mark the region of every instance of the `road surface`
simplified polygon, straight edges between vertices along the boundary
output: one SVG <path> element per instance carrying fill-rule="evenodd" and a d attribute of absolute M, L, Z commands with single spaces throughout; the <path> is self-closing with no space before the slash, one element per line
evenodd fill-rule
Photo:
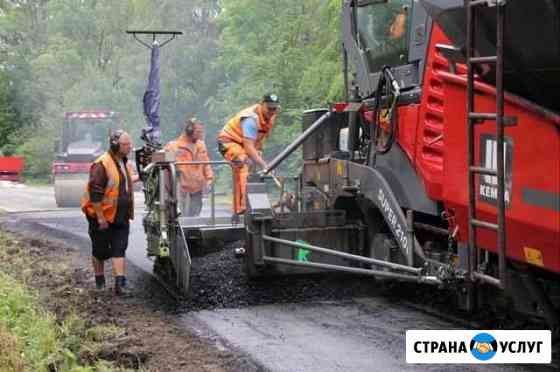
<path fill-rule="evenodd" d="M 177 316 L 177 324 L 215 342 L 218 347 L 227 348 L 246 355 L 264 370 L 277 371 L 434 371 L 501 371 L 556 370 L 552 367 L 537 367 L 486 365 L 407 365 L 405 359 L 405 333 L 407 329 L 460 329 L 466 326 L 403 305 L 388 302 L 385 298 L 373 296 L 369 298 L 354 298 L 337 301 L 317 301 L 294 303 L 277 303 L 242 307 L 180 312 Z M 1 218 L 13 227 L 28 225 L 40 226 L 64 238 L 87 254 L 90 248 L 85 220 L 80 210 L 76 208 L 56 209 L 52 187 L 32 187 L 2 183 L 0 187 L 0 209 L 8 212 Z M 129 248 L 127 254 L 130 263 L 148 273 L 152 271 L 152 263 L 145 255 L 146 244 L 140 218 L 136 218 L 132 224 Z M 136 209 L 138 217 L 143 214 L 142 195 L 138 194 Z"/>

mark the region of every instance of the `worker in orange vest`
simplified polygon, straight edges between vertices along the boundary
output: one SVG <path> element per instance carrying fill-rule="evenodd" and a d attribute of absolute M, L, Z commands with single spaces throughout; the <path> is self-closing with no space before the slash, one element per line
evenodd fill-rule
<path fill-rule="evenodd" d="M 182 213 L 188 216 L 199 216 L 202 208 L 202 194 L 204 190 L 210 188 L 213 181 L 213 171 L 209 164 L 190 165 L 186 164 L 178 164 L 176 169 L 180 172 L 179 179 L 180 183 L 178 193 L 178 200 Z M 164 147 L 166 151 L 170 151 L 174 153 L 177 162 L 200 161 L 209 161 L 207 149 L 203 141 L 204 131 L 204 127 L 203 123 L 195 118 L 186 120 L 184 129 L 180 135 L 176 140 L 170 142 Z"/>
<path fill-rule="evenodd" d="M 277 96 L 273 94 L 265 94 L 259 103 L 242 110 L 229 120 L 218 135 L 218 142 L 219 150 L 226 160 L 230 162 L 232 166 L 234 175 L 234 186 L 233 209 L 235 216 L 244 213 L 246 207 L 245 202 L 245 198 L 247 178 L 249 173 L 248 159 L 261 168 L 266 169 L 267 165 L 261 154 L 263 143 L 265 139 L 270 133 L 273 127 L 279 105 L 279 100 Z"/>
<path fill-rule="evenodd" d="M 84 194 L 81 199 L 81 207 L 86 216 L 89 226 L 88 232 L 92 242 L 92 261 L 95 274 L 96 287 L 100 290 L 105 288 L 104 261 L 111 258 L 113 269 L 115 294 L 121 295 L 126 293 L 125 260 L 125 253 L 128 244 L 129 222 L 134 217 L 134 200 L 133 183 L 139 180 L 138 176 L 133 173 L 132 167 L 127 158 L 132 147 L 130 137 L 126 132 L 119 130 L 110 135 L 110 149 L 94 161 L 90 169 L 89 180 Z"/>

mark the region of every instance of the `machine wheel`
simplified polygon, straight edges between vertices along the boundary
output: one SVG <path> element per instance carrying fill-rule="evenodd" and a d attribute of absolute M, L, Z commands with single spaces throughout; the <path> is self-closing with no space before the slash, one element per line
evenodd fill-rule
<path fill-rule="evenodd" d="M 54 178 L 54 191 L 55 201 L 57 206 L 62 208 L 71 207 L 80 207 L 80 199 L 88 179 L 84 179 L 83 183 L 79 181 L 71 181 L 74 183 L 69 183 L 66 181 L 57 180 L 57 178 Z"/>
<path fill-rule="evenodd" d="M 55 183 L 54 189 L 55 193 L 55 200 L 57 207 L 63 208 L 67 207 L 71 207 L 74 206 L 69 198 L 64 196 L 62 191 L 59 186 L 58 188 Z"/>
<path fill-rule="evenodd" d="M 368 242 L 365 248 L 364 256 L 390 262 L 404 264 L 407 262 L 400 251 L 398 244 L 393 237 L 380 214 L 374 212 L 370 209 L 366 215 L 366 219 L 364 221 L 367 226 L 367 234 Z M 373 265 L 366 264 L 366 268 L 374 268 L 379 270 L 390 271 L 389 269 Z"/>
<path fill-rule="evenodd" d="M 73 199 L 65 196 L 60 195 L 60 193 L 55 193 L 55 199 L 57 207 L 64 208 L 72 207 L 76 207 L 80 206 L 80 203 Z"/>

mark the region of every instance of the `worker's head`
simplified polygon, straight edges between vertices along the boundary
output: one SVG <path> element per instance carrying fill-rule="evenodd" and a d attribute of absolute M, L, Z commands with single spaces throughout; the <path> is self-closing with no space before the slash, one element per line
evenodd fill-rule
<path fill-rule="evenodd" d="M 198 140 L 202 140 L 204 135 L 204 124 L 199 120 L 195 118 L 191 118 L 186 120 L 184 130 L 186 136 L 190 138 L 193 142 Z"/>
<path fill-rule="evenodd" d="M 118 130 L 111 133 L 109 140 L 110 144 L 110 149 L 116 157 L 124 157 L 128 155 L 132 149 L 132 145 L 130 135 L 126 132 L 122 130 Z"/>
<path fill-rule="evenodd" d="M 261 102 L 262 111 L 265 116 L 265 117 L 269 118 L 276 114 L 280 106 L 279 105 L 280 102 L 278 96 L 274 94 L 265 94 L 262 99 Z"/>
<path fill-rule="evenodd" d="M 389 35 L 389 39 L 394 40 L 402 38 L 405 34 L 407 25 L 408 6 L 403 6 L 399 12 L 395 16 L 392 22 L 388 31 Z"/>

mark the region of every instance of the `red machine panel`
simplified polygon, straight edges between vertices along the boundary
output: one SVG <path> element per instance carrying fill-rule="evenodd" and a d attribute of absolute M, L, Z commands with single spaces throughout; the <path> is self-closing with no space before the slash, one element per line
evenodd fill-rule
<path fill-rule="evenodd" d="M 416 130 L 416 156 L 415 160 L 416 170 L 423 180 L 429 197 L 435 200 L 441 200 L 442 196 L 443 170 L 444 155 L 446 144 L 443 132 L 446 113 L 444 103 L 445 99 L 442 81 L 438 74 L 439 71 L 447 71 L 449 67 L 447 60 L 436 50 L 435 45 L 439 43 L 448 43 L 448 40 L 439 27 L 435 24 L 432 33 L 429 48 L 430 52 L 427 58 L 424 75 L 421 105 L 418 124 Z"/>
<path fill-rule="evenodd" d="M 91 165 L 90 161 L 86 163 L 74 162 L 54 162 L 52 165 L 52 174 L 59 174 L 82 173 L 89 173 Z"/>
<path fill-rule="evenodd" d="M 511 258 L 540 266 L 560 273 L 560 117 L 516 96 L 506 94 L 505 115 L 517 117 L 517 125 L 505 129 L 506 211 L 507 253 Z M 443 197 L 446 207 L 454 210 L 459 228 L 459 240 L 463 242 L 467 240 L 468 217 L 466 91 L 466 76 L 440 72 L 445 98 L 444 109 L 446 113 L 444 132 L 445 142 Z M 496 130 L 495 122 L 486 122 L 477 126 L 475 133 L 475 162 L 482 166 L 495 168 L 497 163 L 495 134 Z M 497 219 L 496 197 L 497 193 L 497 180 L 491 176 L 477 176 L 476 182 L 477 206 L 477 218 L 495 223 Z M 475 106 L 477 112 L 495 112 L 495 88 L 477 82 Z M 491 251 L 496 251 L 496 232 L 478 229 L 478 245 Z"/>
<path fill-rule="evenodd" d="M 0 180 L 19 182 L 20 181 L 20 177 L 24 167 L 24 159 L 20 157 L 17 157 L 0 157 Z"/>

